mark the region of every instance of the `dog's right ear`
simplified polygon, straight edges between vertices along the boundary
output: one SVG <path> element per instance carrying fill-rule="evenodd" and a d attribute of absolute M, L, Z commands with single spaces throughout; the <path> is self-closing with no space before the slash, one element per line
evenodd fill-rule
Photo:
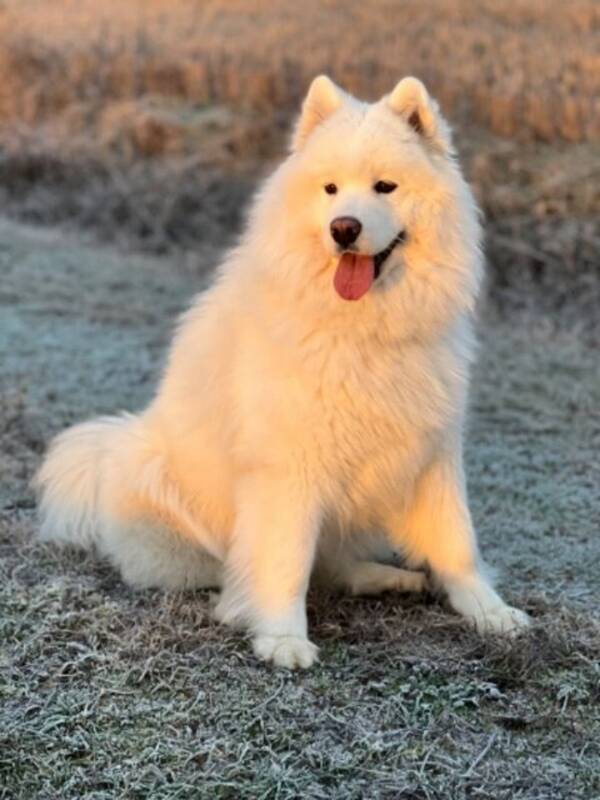
<path fill-rule="evenodd" d="M 311 132 L 328 117 L 342 106 L 344 99 L 344 93 L 331 79 L 324 75 L 319 75 L 312 82 L 303 104 L 301 113 L 294 130 L 292 138 L 292 150 L 297 151 L 301 149 Z"/>

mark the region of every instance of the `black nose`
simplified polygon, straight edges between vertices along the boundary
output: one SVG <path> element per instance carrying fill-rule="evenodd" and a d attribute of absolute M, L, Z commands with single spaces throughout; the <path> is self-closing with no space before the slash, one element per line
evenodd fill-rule
<path fill-rule="evenodd" d="M 330 225 L 331 234 L 336 243 L 343 247 L 347 247 L 355 242 L 362 230 L 362 225 L 358 219 L 351 217 L 338 217 L 333 220 Z"/>

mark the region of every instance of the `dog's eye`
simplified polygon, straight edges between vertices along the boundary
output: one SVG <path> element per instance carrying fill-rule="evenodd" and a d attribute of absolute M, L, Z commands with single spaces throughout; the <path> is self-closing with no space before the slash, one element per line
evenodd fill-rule
<path fill-rule="evenodd" d="M 373 187 L 375 192 L 380 193 L 387 194 L 393 192 L 397 188 L 397 184 L 392 182 L 384 181 L 380 180 L 375 183 Z"/>
<path fill-rule="evenodd" d="M 330 195 L 332 195 L 336 194 L 338 190 L 337 187 L 334 183 L 329 183 L 324 186 L 324 188 L 325 192 Z"/>

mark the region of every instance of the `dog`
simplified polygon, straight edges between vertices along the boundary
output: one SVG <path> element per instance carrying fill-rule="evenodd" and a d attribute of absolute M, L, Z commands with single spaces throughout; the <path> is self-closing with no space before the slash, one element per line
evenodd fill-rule
<path fill-rule="evenodd" d="M 156 396 L 143 413 L 102 418 L 74 426 L 55 438 L 35 480 L 40 493 L 41 539 L 95 548 L 112 562 L 130 586 L 176 589 L 219 587 L 215 618 L 250 629 L 256 656 L 285 668 L 310 667 L 317 657 L 317 647 L 308 639 L 305 600 L 311 575 L 332 587 L 357 594 L 422 590 L 429 580 L 445 594 L 450 606 L 481 632 L 513 633 L 528 624 L 527 614 L 507 605 L 494 590 L 480 558 L 467 503 L 461 450 L 471 364 L 474 354 L 473 322 L 483 271 L 479 212 L 454 156 L 450 129 L 421 81 L 408 76 L 376 104 L 354 99 L 324 75 L 313 80 L 292 133 L 291 153 L 258 190 L 239 242 L 224 258 L 213 283 L 181 318 Z M 396 551 L 405 558 L 402 568 L 388 557 Z"/>

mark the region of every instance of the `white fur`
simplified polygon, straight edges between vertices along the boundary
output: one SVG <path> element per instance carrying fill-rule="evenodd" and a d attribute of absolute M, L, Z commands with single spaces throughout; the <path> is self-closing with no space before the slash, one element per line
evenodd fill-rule
<path fill-rule="evenodd" d="M 248 226 L 238 247 L 227 255 L 212 288 L 197 299 L 180 324 L 160 387 L 152 404 L 138 416 L 99 420 L 74 427 L 56 439 L 39 473 L 43 538 L 87 546 L 94 542 L 135 586 L 221 586 L 215 615 L 224 622 L 248 625 L 254 636 L 258 656 L 289 668 L 310 666 L 317 652 L 307 637 L 305 595 L 313 567 L 330 583 L 357 592 L 424 588 L 424 576 L 377 563 L 383 543 L 404 553 L 413 567 L 428 565 L 435 582 L 445 588 L 451 605 L 480 629 L 505 631 L 526 623 L 526 616 L 504 605 L 482 573 L 466 500 L 461 454 L 469 366 L 474 350 L 471 321 L 481 277 L 480 230 L 476 206 L 453 158 L 448 129 L 421 83 L 407 78 L 390 95 L 374 105 L 359 103 L 322 76 L 312 86 L 294 136 L 294 151 L 264 184 L 251 210 Z M 360 218 L 363 228 L 357 247 L 364 254 L 378 253 L 403 229 L 407 240 L 395 249 L 371 289 L 357 302 L 344 301 L 333 289 L 333 276 L 339 255 L 328 231 L 331 220 L 342 213 Z M 397 189 L 386 196 L 372 191 L 376 180 L 395 181 Z M 333 181 L 339 193 L 328 196 L 322 187 Z"/>

